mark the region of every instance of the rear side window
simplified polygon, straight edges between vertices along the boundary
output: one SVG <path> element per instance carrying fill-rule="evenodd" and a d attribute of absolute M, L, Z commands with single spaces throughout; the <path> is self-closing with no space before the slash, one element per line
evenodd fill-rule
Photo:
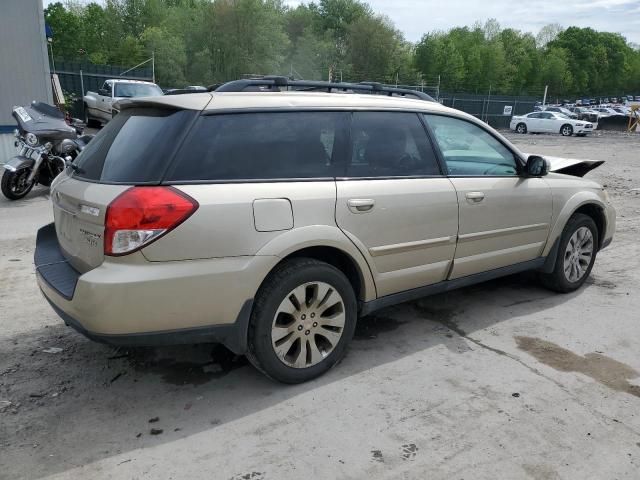
<path fill-rule="evenodd" d="M 114 183 L 159 183 L 172 156 L 176 145 L 196 112 L 183 110 L 179 111 L 152 109 L 127 109 L 113 118 L 94 138 L 77 158 L 76 164 L 79 168 L 74 175 L 79 178 L 97 182 Z"/>
<path fill-rule="evenodd" d="M 347 177 L 376 177 L 419 176 L 440 175 L 440 170 L 433 149 L 418 115 L 414 113 L 388 112 L 355 112 L 353 116 L 351 132 L 351 159 L 347 169 Z"/>
<path fill-rule="evenodd" d="M 191 181 L 219 181 L 306 178 L 328 178 L 336 176 L 340 148 L 344 141 L 347 114 L 339 112 L 277 112 L 271 113 L 248 113 L 224 114 L 201 116 L 177 156 L 173 166 L 165 179 L 170 182 Z"/>

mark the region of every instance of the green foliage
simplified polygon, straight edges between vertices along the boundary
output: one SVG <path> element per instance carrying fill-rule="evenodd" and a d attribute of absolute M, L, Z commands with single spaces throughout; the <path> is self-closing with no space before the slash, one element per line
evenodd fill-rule
<path fill-rule="evenodd" d="M 44 17 L 54 32 L 53 50 L 57 58 L 131 67 L 155 55 L 157 81 L 164 87 L 180 87 L 190 84 L 208 85 L 241 77 L 248 74 L 282 74 L 311 79 L 342 78 L 346 81 L 378 81 L 390 83 L 436 85 L 440 79 L 441 90 L 508 94 L 540 94 L 547 84 L 553 96 L 640 93 L 640 49 L 629 44 L 620 35 L 575 27 L 564 29 L 556 23 L 543 27 L 536 36 L 513 29 L 502 29 L 496 20 L 441 32 L 429 32 L 415 45 L 407 42 L 389 19 L 376 14 L 367 3 L 359 0 L 317 0 L 289 8 L 283 0 L 105 0 L 93 3 L 66 0 L 49 5 Z"/>
<path fill-rule="evenodd" d="M 547 84 L 551 95 L 557 96 L 572 95 L 622 94 L 638 92 L 638 66 L 640 62 L 640 51 L 627 44 L 624 38 L 617 34 L 595 31 L 589 28 L 570 27 L 564 31 L 557 23 L 543 27 L 537 37 L 512 29 L 501 29 L 495 20 L 490 20 L 484 25 L 477 24 L 472 28 L 455 28 L 446 33 L 436 32 L 425 35 L 416 47 L 415 66 L 424 77 L 431 79 L 440 74 L 442 88 L 449 91 L 486 92 L 509 94 L 540 94 Z"/>

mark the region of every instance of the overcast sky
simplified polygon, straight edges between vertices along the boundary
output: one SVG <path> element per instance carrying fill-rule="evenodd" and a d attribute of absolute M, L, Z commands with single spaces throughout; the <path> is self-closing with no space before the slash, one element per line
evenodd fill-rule
<path fill-rule="evenodd" d="M 477 20 L 484 21 L 489 18 L 496 18 L 503 27 L 510 27 L 535 33 L 543 26 L 550 23 L 558 23 L 564 26 L 592 27 L 597 30 L 621 33 L 631 42 L 640 43 L 640 0 L 527 0 L 521 1 L 503 0 L 367 0 L 376 12 L 386 14 L 405 35 L 407 39 L 414 42 L 419 40 L 424 33 L 435 30 L 447 30 L 456 26 L 472 25 Z M 284 0 L 290 6 L 309 2 L 302 0 Z M 44 0 L 45 7 L 55 0 Z"/>

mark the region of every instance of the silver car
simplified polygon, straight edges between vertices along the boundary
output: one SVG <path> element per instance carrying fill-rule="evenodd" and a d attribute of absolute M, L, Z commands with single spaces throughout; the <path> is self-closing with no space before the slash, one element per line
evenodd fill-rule
<path fill-rule="evenodd" d="M 74 163 L 52 183 L 54 223 L 39 230 L 35 255 L 38 283 L 46 299 L 67 324 L 94 340 L 116 345 L 154 345 L 195 342 L 220 342 L 238 354 L 246 354 L 256 367 L 274 379 L 289 383 L 304 382 L 325 372 L 343 357 L 359 318 L 384 307 L 525 270 L 539 271 L 542 283 L 558 292 L 577 290 L 589 275 L 598 252 L 612 241 L 616 215 L 603 186 L 580 177 L 596 164 L 526 155 L 479 119 L 437 103 L 398 95 L 286 91 L 235 92 L 231 86 L 221 91 L 127 100 L 120 105 L 121 113 L 102 129 Z"/>

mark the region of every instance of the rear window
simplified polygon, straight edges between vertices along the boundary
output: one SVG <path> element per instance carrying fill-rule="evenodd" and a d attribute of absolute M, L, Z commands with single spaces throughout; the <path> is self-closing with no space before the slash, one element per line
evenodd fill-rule
<path fill-rule="evenodd" d="M 170 182 L 191 181 L 220 181 L 333 177 L 337 175 L 339 151 L 344 144 L 347 128 L 348 114 L 341 112 L 276 112 L 270 113 L 240 113 L 203 116 L 199 119 L 185 142 L 165 180 Z"/>
<path fill-rule="evenodd" d="M 139 109 L 128 109 L 117 115 L 95 136 L 76 160 L 76 164 L 79 168 L 73 176 L 93 181 L 109 183 L 159 183 L 182 135 L 196 112 L 183 110 L 178 110 Z"/>

